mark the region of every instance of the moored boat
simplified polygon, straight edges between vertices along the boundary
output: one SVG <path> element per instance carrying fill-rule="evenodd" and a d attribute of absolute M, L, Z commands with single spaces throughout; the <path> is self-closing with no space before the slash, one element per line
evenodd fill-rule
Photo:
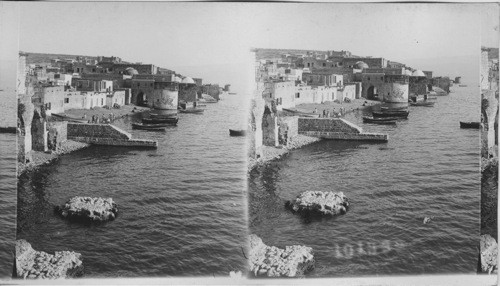
<path fill-rule="evenodd" d="M 153 131 L 164 131 L 167 126 L 167 124 L 150 124 L 136 123 L 132 123 L 132 127 L 133 129 L 137 129 Z"/>
<path fill-rule="evenodd" d="M 150 118 L 157 119 L 170 118 L 177 117 L 177 113 L 161 114 L 151 113 L 150 116 Z"/>
<path fill-rule="evenodd" d="M 184 109 L 179 109 L 178 111 L 182 113 L 203 113 L 204 111 L 204 109 L 194 108 L 188 108 Z"/>
<path fill-rule="evenodd" d="M 464 84 L 460 84 L 459 87 L 466 87 L 468 86 Z"/>
<path fill-rule="evenodd" d="M 169 124 L 173 125 L 177 124 L 179 118 L 177 117 L 169 117 L 165 118 L 144 118 L 142 119 L 142 123 L 147 124 Z"/>
<path fill-rule="evenodd" d="M 373 111 L 372 114 L 374 118 L 387 117 L 406 118 L 408 117 L 409 113 L 409 111 L 407 110 L 403 110 L 399 111 L 395 110 L 390 110 L 392 111 Z"/>
<path fill-rule="evenodd" d="M 392 107 L 386 106 L 382 106 L 379 108 L 383 111 L 401 110 L 407 110 L 408 106 Z"/>
<path fill-rule="evenodd" d="M 246 130 L 237 130 L 229 129 L 229 135 L 232 136 L 246 136 Z"/>
<path fill-rule="evenodd" d="M 84 119 L 71 117 L 65 114 L 60 114 L 52 113 L 51 115 L 54 119 L 64 121 L 66 121 L 78 123 L 88 123 L 88 119 Z"/>
<path fill-rule="evenodd" d="M 480 129 L 480 122 L 464 122 L 460 121 L 460 128 L 465 128 L 476 129 Z"/>
<path fill-rule="evenodd" d="M 436 102 L 424 101 L 419 101 L 415 102 L 410 102 L 409 104 L 412 106 L 421 106 L 430 107 L 434 106 L 434 103 Z"/>
<path fill-rule="evenodd" d="M 387 125 L 395 125 L 398 118 L 379 118 L 367 117 L 363 117 L 363 122 L 366 123 L 371 123 Z"/>

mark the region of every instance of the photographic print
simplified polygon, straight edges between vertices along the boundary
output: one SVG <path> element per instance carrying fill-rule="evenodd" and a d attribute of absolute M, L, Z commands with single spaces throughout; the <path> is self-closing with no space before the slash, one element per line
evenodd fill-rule
<path fill-rule="evenodd" d="M 249 152 L 249 220 L 251 236 L 251 277 L 331 277 L 377 275 L 474 273 L 478 271 L 480 209 L 480 151 L 481 105 L 480 78 L 481 7 L 476 5 L 420 4 L 306 4 L 274 6 L 279 11 L 272 20 L 276 24 L 267 35 L 274 40 L 266 46 L 256 47 L 256 84 L 251 113 L 252 143 Z M 481 68 L 497 70 L 498 50 L 494 50 Z M 497 112 L 498 92 L 491 90 L 492 113 Z M 496 143 L 491 139 L 487 142 L 494 149 Z M 495 119 L 489 115 L 489 129 Z"/>
<path fill-rule="evenodd" d="M 0 101 L 0 191 L 2 195 L 0 260 L 1 276 L 15 283 L 36 283 L 42 280 L 67 279 L 61 283 L 110 283 L 153 284 L 273 284 L 277 283 L 371 285 L 490 283 L 497 276 L 498 244 L 498 77 L 499 5 L 495 3 L 293 3 L 75 2 L 0 3 L 0 94 L 4 100 Z"/>
<path fill-rule="evenodd" d="M 54 3 L 21 3 L 20 12 L 18 90 L 18 161 L 17 230 L 15 277 L 28 279 L 83 278 L 230 276 L 231 271 L 241 276 L 246 267 L 245 251 L 247 238 L 245 176 L 245 138 L 230 131 L 246 129 L 246 78 L 245 58 L 248 50 L 238 58 L 227 52 L 224 38 L 231 38 L 227 31 L 219 31 L 227 8 L 217 6 L 182 3 Z M 57 11 L 58 17 L 45 17 Z"/>

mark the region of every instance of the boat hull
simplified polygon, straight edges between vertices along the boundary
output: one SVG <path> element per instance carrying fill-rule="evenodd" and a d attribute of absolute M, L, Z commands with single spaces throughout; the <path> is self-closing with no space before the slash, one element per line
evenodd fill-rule
<path fill-rule="evenodd" d="M 181 113 L 197 113 L 195 114 L 203 113 L 204 111 L 204 109 L 200 109 L 195 108 L 191 109 L 179 109 L 178 111 Z"/>
<path fill-rule="evenodd" d="M 148 124 L 132 123 L 132 128 L 135 129 L 145 130 L 152 131 L 164 131 L 167 125 L 165 124 Z"/>
<path fill-rule="evenodd" d="M 480 129 L 480 122 L 460 122 L 460 128 L 467 129 Z"/>
<path fill-rule="evenodd" d="M 169 124 L 173 125 L 177 124 L 178 120 L 178 118 L 176 117 L 172 117 L 170 118 L 144 118 L 142 119 L 142 123 L 147 124 Z"/>
<path fill-rule="evenodd" d="M 235 130 L 229 129 L 229 135 L 232 136 L 246 136 L 246 130 Z"/>
<path fill-rule="evenodd" d="M 396 120 L 398 119 L 390 118 L 379 118 L 363 117 L 363 122 L 365 123 L 369 123 L 387 125 L 396 125 Z"/>
<path fill-rule="evenodd" d="M 393 118 L 407 118 L 409 114 L 409 111 L 397 111 L 399 112 L 393 111 L 389 111 L 383 112 L 373 111 L 372 113 L 374 118 L 395 117 Z"/>

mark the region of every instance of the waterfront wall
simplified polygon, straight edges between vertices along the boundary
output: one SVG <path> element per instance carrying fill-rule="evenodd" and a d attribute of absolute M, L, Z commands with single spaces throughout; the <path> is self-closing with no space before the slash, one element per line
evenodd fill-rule
<path fill-rule="evenodd" d="M 67 138 L 72 140 L 85 143 L 99 145 L 121 146 L 134 147 L 146 147 L 157 148 L 157 142 L 152 140 L 132 139 L 131 134 L 117 127 L 110 124 L 85 124 L 69 123 L 67 128 L 68 132 Z"/>
<path fill-rule="evenodd" d="M 305 136 L 316 137 L 324 139 L 349 140 L 378 141 L 386 142 L 388 138 L 387 134 L 369 133 L 364 133 L 361 128 L 341 118 L 298 118 L 298 133 Z"/>
<path fill-rule="evenodd" d="M 85 124 L 67 123 L 67 133 L 68 139 L 79 137 L 96 138 L 96 139 L 103 138 L 107 138 L 121 140 L 126 140 L 131 139 L 131 134 L 120 129 L 112 125 L 108 124 Z"/>
<path fill-rule="evenodd" d="M 343 119 L 339 118 L 298 118 L 298 133 L 301 134 L 311 131 L 314 132 L 331 132 L 354 133 L 361 133 L 362 129 L 351 123 Z"/>

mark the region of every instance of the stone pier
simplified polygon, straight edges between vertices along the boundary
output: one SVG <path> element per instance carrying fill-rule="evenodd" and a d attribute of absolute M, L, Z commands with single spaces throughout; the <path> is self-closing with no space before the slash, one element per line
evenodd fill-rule
<path fill-rule="evenodd" d="M 298 126 L 299 134 L 314 137 L 325 139 L 342 140 L 356 140 L 386 142 L 388 141 L 388 134 L 372 133 L 364 133 L 360 127 L 342 118 L 298 118 Z"/>
<path fill-rule="evenodd" d="M 142 139 L 133 139 L 131 134 L 111 124 L 88 124 L 68 123 L 67 132 L 67 139 L 90 144 L 99 145 L 135 147 L 157 148 L 157 141 Z"/>

